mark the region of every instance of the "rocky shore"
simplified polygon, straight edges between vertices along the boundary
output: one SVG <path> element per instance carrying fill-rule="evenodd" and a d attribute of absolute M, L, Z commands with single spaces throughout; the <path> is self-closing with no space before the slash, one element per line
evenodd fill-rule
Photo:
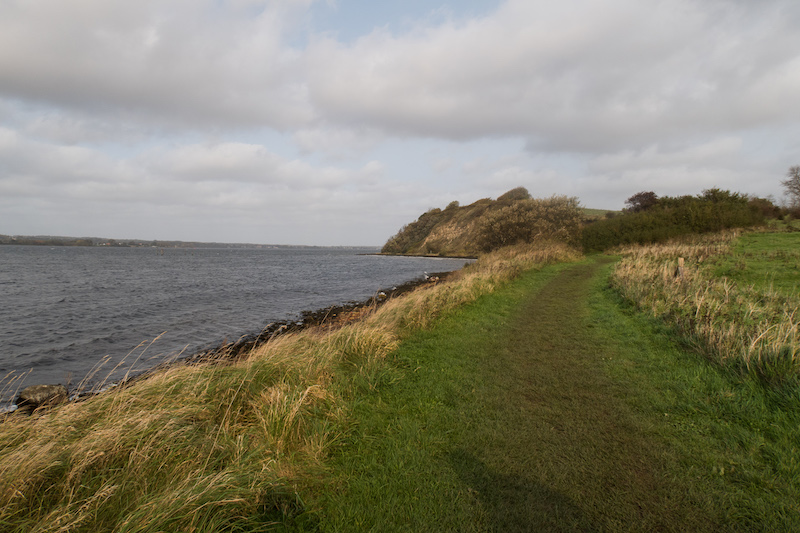
<path fill-rule="evenodd" d="M 44 384 L 28 386 L 17 394 L 11 407 L 4 413 L 0 412 L 0 422 L 8 416 L 30 415 L 39 410 L 70 401 L 80 401 L 110 389 L 128 385 L 146 378 L 156 372 L 170 366 L 184 364 L 192 365 L 197 364 L 234 362 L 253 350 L 278 336 L 312 327 L 323 326 L 337 327 L 357 320 L 365 313 L 402 294 L 413 290 L 420 286 L 440 282 L 454 272 L 441 272 L 427 275 L 423 278 L 412 280 L 395 287 L 380 290 L 372 297 L 366 300 L 331 306 L 312 311 L 303 311 L 299 320 L 269 323 L 261 332 L 243 335 L 233 342 L 226 342 L 206 348 L 176 360 L 160 364 L 99 389 L 90 382 L 83 389 L 70 391 L 63 385 Z"/>

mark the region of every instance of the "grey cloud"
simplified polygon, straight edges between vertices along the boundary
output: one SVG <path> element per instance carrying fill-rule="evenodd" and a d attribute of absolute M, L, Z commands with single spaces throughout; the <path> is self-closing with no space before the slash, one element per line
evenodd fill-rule
<path fill-rule="evenodd" d="M 283 45 L 282 38 L 289 20 L 286 5 L 269 3 L 257 17 L 244 17 L 225 3 L 176 0 L 168 2 L 110 2 L 96 0 L 77 3 L 51 1 L 6 5 L 0 18 L 0 92 L 11 97 L 46 103 L 129 121 L 144 120 L 176 124 L 210 126 L 267 124 L 278 128 L 307 121 L 312 113 L 306 102 L 304 83 L 296 68 L 298 52 Z"/>
<path fill-rule="evenodd" d="M 459 199 L 463 204 L 522 184 L 539 194 L 576 194 L 597 206 L 615 207 L 638 189 L 652 189 L 662 194 L 681 194 L 711 185 L 747 189 L 774 174 L 777 185 L 785 162 L 796 156 L 800 107 L 800 4 L 792 0 L 753 2 L 717 0 L 569 0 L 562 2 L 509 0 L 484 17 L 456 21 L 440 16 L 403 26 L 405 34 L 378 29 L 348 44 L 309 32 L 306 20 L 314 0 L 114 0 L 0 2 L 0 223 L 32 218 L 21 206 L 43 217 L 118 219 L 139 228 L 175 227 L 182 232 L 221 232 L 208 213 L 228 213 L 226 220 L 257 233 L 287 221 L 298 226 L 296 236 L 359 225 L 364 218 L 381 221 L 365 229 L 378 243 L 425 209 Z M 259 133 L 277 130 L 294 143 L 296 154 L 259 142 Z M 416 153 L 433 139 L 463 151 Z M 466 141 L 498 143 L 475 155 Z M 315 221 L 314 229 L 300 229 L 303 219 Z"/>
<path fill-rule="evenodd" d="M 687 1 L 646 3 L 621 0 L 600 3 L 579 1 L 557 4 L 511 0 L 493 15 L 459 27 L 447 25 L 398 37 L 378 30 L 348 47 L 324 38 L 309 48 L 309 92 L 320 113 L 344 122 L 365 123 L 400 133 L 457 139 L 518 135 L 530 137 L 532 147 L 550 150 L 602 151 L 633 143 L 645 145 L 666 137 L 680 136 L 686 131 L 713 133 L 732 128 L 749 128 L 765 122 L 800 118 L 800 102 L 786 97 L 800 90 L 797 62 L 800 57 L 800 35 L 791 29 L 800 19 L 797 8 L 786 2 L 747 5 Z"/>
<path fill-rule="evenodd" d="M 723 130 L 753 128 L 765 123 L 795 121 L 800 117 L 800 67 L 800 7 L 789 0 L 756 3 L 688 0 L 641 2 L 632 0 L 548 2 L 510 0 L 484 18 L 418 27 L 401 36 L 379 29 L 347 46 L 325 36 L 312 36 L 306 49 L 286 45 L 288 36 L 302 28 L 301 19 L 311 2 L 191 2 L 187 0 L 128 2 L 85 1 L 77 4 L 52 1 L 6 5 L 0 18 L 0 92 L 9 98 L 58 107 L 111 123 L 139 124 L 141 128 L 194 128 L 267 127 L 296 131 L 295 139 L 303 151 L 325 151 L 344 158 L 352 154 L 343 145 L 370 148 L 360 131 L 462 140 L 489 137 L 526 137 L 531 149 L 600 152 L 634 144 L 640 146 L 692 132 L 714 135 Z M 80 139 L 79 119 L 37 125 L 51 136 Z"/>

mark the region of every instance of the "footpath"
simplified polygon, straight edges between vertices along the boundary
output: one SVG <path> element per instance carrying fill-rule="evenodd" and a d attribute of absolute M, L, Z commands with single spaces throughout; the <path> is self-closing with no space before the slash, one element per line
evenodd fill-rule
<path fill-rule="evenodd" d="M 322 498 L 311 504 L 318 510 L 320 531 L 718 531 L 709 503 L 698 503 L 689 479 L 675 474 L 677 459 L 661 437 L 652 413 L 638 411 L 639 384 L 618 379 L 608 366 L 635 364 L 617 360 L 618 355 L 620 322 L 607 319 L 595 302 L 604 295 L 611 259 L 599 258 L 527 274 L 510 288 L 484 298 L 430 330 L 402 343 L 399 357 L 410 375 L 364 403 L 358 416 L 360 422 L 335 463 L 335 480 Z"/>

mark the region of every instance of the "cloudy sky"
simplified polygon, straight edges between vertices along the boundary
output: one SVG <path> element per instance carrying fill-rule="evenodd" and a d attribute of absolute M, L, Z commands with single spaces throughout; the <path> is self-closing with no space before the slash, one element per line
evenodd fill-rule
<path fill-rule="evenodd" d="M 319 245 L 379 245 L 422 212 L 458 200 L 462 205 L 524 185 L 534 196 L 576 195 L 586 207 L 617 209 L 634 193 L 650 189 L 661 195 L 697 194 L 712 186 L 782 200 L 781 182 L 789 166 L 800 163 L 800 3 L 795 0 L 403 0 L 0 0 L 0 233 Z"/>

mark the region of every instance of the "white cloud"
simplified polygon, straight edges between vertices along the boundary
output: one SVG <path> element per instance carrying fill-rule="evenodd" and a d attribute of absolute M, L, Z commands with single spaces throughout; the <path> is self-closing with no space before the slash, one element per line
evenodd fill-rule
<path fill-rule="evenodd" d="M 75 0 L 75 1 L 0 2 L 0 221 L 24 232 L 49 220 L 54 227 L 81 228 L 101 220 L 112 228 L 167 228 L 199 240 L 203 230 L 233 240 L 241 227 L 253 232 L 251 240 L 269 240 L 265 228 L 291 222 L 280 236 L 324 243 L 327 235 L 364 235 L 377 244 L 429 207 L 493 196 L 521 184 L 537 195 L 566 194 L 580 196 L 587 205 L 614 207 L 640 189 L 680 195 L 713 186 L 763 194 L 777 193 L 784 169 L 796 162 L 800 124 L 800 4 L 792 0 L 741 2 L 726 0 L 565 0 L 508 0 L 476 17 L 430 5 L 422 18 L 364 22 L 372 31 L 341 41 L 335 32 L 313 33 L 314 13 L 335 8 L 335 3 L 310 0 Z M 382 5 L 376 2 L 369 13 L 380 14 Z"/>
<path fill-rule="evenodd" d="M 0 21 L 0 91 L 6 95 L 125 120 L 210 126 L 265 124 L 280 128 L 307 121 L 312 114 L 305 97 L 304 83 L 297 67 L 299 52 L 284 44 L 283 38 L 305 2 L 267 2 L 256 16 L 241 14 L 242 3 L 185 0 L 132 2 L 91 0 L 69 3 L 50 1 L 5 4 Z"/>
<path fill-rule="evenodd" d="M 306 154 L 321 153 L 333 159 L 345 159 L 357 157 L 365 154 L 376 147 L 385 139 L 385 135 L 378 129 L 329 127 L 316 127 L 299 129 L 293 135 L 293 139 L 301 151 Z"/>
<path fill-rule="evenodd" d="M 735 137 L 723 137 L 701 144 L 685 147 L 675 150 L 665 150 L 656 145 L 651 145 L 640 151 L 629 150 L 601 155 L 592 160 L 588 168 L 595 172 L 617 172 L 625 170 L 683 166 L 692 167 L 715 166 L 723 166 L 739 159 L 743 143 L 741 138 Z"/>
<path fill-rule="evenodd" d="M 185 240 L 210 240 L 201 233 L 223 234 L 228 223 L 234 224 L 227 240 L 289 243 L 293 236 L 310 235 L 302 226 L 312 220 L 324 220 L 314 227 L 314 244 L 349 244 L 345 241 L 329 241 L 343 236 L 343 220 L 353 224 L 366 218 L 377 219 L 384 210 L 380 201 L 391 184 L 382 180 L 384 169 L 379 161 L 369 161 L 358 167 L 315 166 L 298 159 L 288 159 L 273 153 L 261 145 L 231 142 L 183 145 L 170 150 L 147 151 L 126 159 L 114 159 L 95 149 L 78 146 L 52 144 L 27 138 L 11 130 L 0 128 L 0 222 L 8 233 L 21 221 L 34 226 L 46 220 L 60 233 L 71 226 L 73 235 L 106 234 L 91 227 L 114 228 L 125 220 L 126 232 L 112 235 L 151 238 L 143 228 L 153 227 L 149 218 L 155 216 L 166 226 L 181 232 Z M 352 244 L 379 244 L 396 223 L 379 221 L 370 225 Z M 35 222 L 19 212 L 18 205 L 34 206 L 39 215 Z M 244 227 L 254 227 L 259 220 L 268 230 L 238 237 Z M 186 220 L 203 220 L 186 228 Z"/>
<path fill-rule="evenodd" d="M 800 37 L 790 29 L 798 19 L 798 10 L 786 2 L 747 5 L 718 2 L 677 1 L 648 3 L 626 0 L 599 3 L 587 0 L 553 3 L 511 0 L 492 15 L 460 25 L 446 24 L 399 36 L 378 29 L 348 47 L 330 39 L 320 39 L 309 48 L 309 93 L 320 113 L 344 122 L 358 122 L 405 134 L 464 139 L 488 136 L 527 136 L 537 148 L 564 150 L 605 150 L 633 143 L 648 144 L 657 139 L 681 135 L 687 128 L 711 133 L 730 128 L 747 128 L 764 121 L 800 117 L 800 104 L 796 99 L 775 101 L 771 96 L 796 94 L 800 88 L 794 66 L 800 54 Z"/>

